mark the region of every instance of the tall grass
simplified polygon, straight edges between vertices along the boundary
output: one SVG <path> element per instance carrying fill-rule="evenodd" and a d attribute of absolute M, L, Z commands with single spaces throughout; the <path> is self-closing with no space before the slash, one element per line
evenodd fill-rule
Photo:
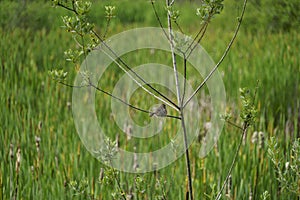
<path fill-rule="evenodd" d="M 0 130 L 0 199 L 8 199 L 15 195 L 20 199 L 68 199 L 73 198 L 71 190 L 67 186 L 68 181 L 87 179 L 89 184 L 88 191 L 98 198 L 109 199 L 116 186 L 100 184 L 98 178 L 102 165 L 86 151 L 80 141 L 75 129 L 69 104 L 72 100 L 71 95 L 71 89 L 54 83 L 47 75 L 47 71 L 58 66 L 72 71 L 71 65 L 63 60 L 63 51 L 73 45 L 70 37 L 62 29 L 34 29 L 15 28 L 11 30 L 1 29 L 0 74 L 1 125 Z M 296 137 L 299 132 L 299 88 L 300 82 L 299 78 L 300 66 L 298 54 L 299 50 L 300 36 L 296 31 L 290 33 L 264 34 L 260 31 L 253 35 L 246 31 L 240 33 L 237 42 L 221 67 L 224 74 L 224 78 L 229 104 L 235 117 L 240 112 L 238 87 L 246 86 L 254 88 L 259 79 L 258 102 L 260 111 L 259 122 L 251 129 L 239 154 L 238 162 L 232 174 L 232 182 L 231 195 L 232 199 L 248 199 L 251 194 L 256 198 L 267 189 L 271 195 L 272 199 L 297 199 L 293 194 L 285 193 L 278 193 L 279 189 L 271 163 L 266 154 L 266 146 L 259 148 L 258 144 L 251 143 L 252 133 L 256 130 L 264 132 L 266 139 L 272 135 L 278 138 L 282 152 L 290 147 L 290 140 Z M 199 143 L 195 142 L 191 147 L 192 169 L 195 191 L 195 199 L 206 198 L 205 194 L 210 194 L 214 186 L 219 187 L 225 177 L 241 133 L 229 125 L 225 127 L 218 143 L 205 159 L 198 159 Z M 146 191 L 141 197 L 154 198 L 155 192 L 160 193 L 162 189 L 157 187 L 156 177 L 165 182 L 163 186 L 169 199 L 184 199 L 186 189 L 184 159 L 182 158 L 156 173 L 139 174 L 145 180 L 142 184 Z M 212 26 L 209 30 L 206 41 L 203 45 L 216 60 L 229 37 L 229 33 L 224 33 L 223 29 L 217 26 Z M 133 182 L 137 175 L 121 173 L 121 182 L 126 191 L 133 189 Z M 128 58 L 132 64 L 147 62 L 142 52 L 135 58 Z M 16 169 L 17 149 L 19 145 L 21 150 L 21 158 L 20 169 L 18 179 Z M 115 80 L 108 79 L 101 80 L 104 85 L 112 84 Z M 109 77 L 117 77 L 121 75 L 111 69 Z M 124 28 L 116 24 L 110 34 Z M 37 151 L 36 142 L 36 137 L 40 137 L 39 149 L 40 155 Z M 115 138 L 117 130 L 109 129 L 109 133 Z M 102 123 L 111 124 L 111 120 L 107 116 Z M 10 157 L 10 144 L 12 144 L 14 157 Z M 143 104 L 146 100 L 141 98 L 137 104 Z M 109 116 L 109 111 L 97 114 Z M 128 27 L 137 26 L 128 21 Z M 70 82 L 75 77 L 71 73 Z M 17 187 L 17 194 L 13 194 Z M 147 18 L 152 19 L 148 13 Z"/>

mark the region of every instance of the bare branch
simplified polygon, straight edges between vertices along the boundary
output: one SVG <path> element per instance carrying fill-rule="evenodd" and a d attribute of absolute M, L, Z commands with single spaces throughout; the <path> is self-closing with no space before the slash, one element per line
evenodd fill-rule
<path fill-rule="evenodd" d="M 170 42 L 170 46 L 172 55 L 173 67 L 175 79 L 176 88 L 178 104 L 180 105 L 181 124 L 183 129 L 184 142 L 185 152 L 186 167 L 188 180 L 189 195 L 189 199 L 192 200 L 193 200 L 193 194 L 192 181 L 190 165 L 189 154 L 187 138 L 187 134 L 185 124 L 184 118 L 184 114 L 181 100 L 179 83 L 177 66 L 175 50 L 173 40 L 174 42 L 174 37 L 173 32 L 171 18 L 169 11 L 167 13 L 168 27 Z M 169 7 L 170 5 L 169 0 L 166 0 L 166 6 Z M 174 0 L 171 2 L 174 3 Z"/>
<path fill-rule="evenodd" d="M 241 130 L 242 130 L 244 129 L 240 126 L 228 120 L 225 121 L 232 126 L 233 126 Z"/>
<path fill-rule="evenodd" d="M 134 75 L 146 85 L 162 97 L 162 98 L 159 97 L 148 90 L 140 83 L 134 78 L 135 77 L 130 76 L 138 85 L 148 93 L 153 96 L 157 99 L 173 108 L 178 111 L 179 110 L 179 106 L 166 96 L 160 92 L 148 83 L 139 75 L 135 72 L 118 56 L 106 43 L 102 37 L 101 38 L 99 34 L 97 34 L 95 30 L 92 30 L 92 32 L 109 51 L 125 66 L 128 70 L 127 72 L 125 69 L 126 74 L 129 75 L 129 73 L 128 71 L 132 72 Z M 60 6 L 66 9 L 75 13 L 76 14 L 78 14 L 74 7 L 74 3 L 73 6 L 73 8 L 70 8 L 64 5 L 60 4 L 57 4 Z M 110 56 L 113 61 L 120 67 L 121 65 Z M 124 71 L 123 69 L 125 68 L 122 68 L 123 72 Z M 161 99 L 164 98 L 165 100 Z"/>
<path fill-rule="evenodd" d="M 159 24 L 159 25 L 164 33 L 168 41 L 170 42 L 170 39 L 162 24 L 162 23 L 156 9 L 155 5 L 154 0 L 151 0 L 151 4 L 156 18 Z"/>
<path fill-rule="evenodd" d="M 174 22 L 181 33 L 184 34 L 184 32 L 180 26 L 177 21 L 174 21 Z"/>
<path fill-rule="evenodd" d="M 188 55 L 187 54 L 187 59 L 188 59 L 194 50 L 201 41 L 204 36 L 208 26 L 208 23 L 206 23 L 201 29 L 198 33 L 197 35 L 190 46 L 188 48 L 186 52 L 190 49 L 190 51 Z M 195 46 L 191 47 L 194 42 L 199 35 L 201 33 L 202 33 L 200 37 L 199 37 L 197 41 L 194 45 Z"/>
<path fill-rule="evenodd" d="M 76 13 L 77 14 L 76 10 L 75 10 L 71 8 L 69 8 L 69 7 L 64 5 L 59 2 L 58 1 L 57 6 L 59 6 L 68 10 Z"/>
<path fill-rule="evenodd" d="M 238 23 L 236 29 L 232 38 L 219 61 L 206 77 L 203 81 L 197 88 L 184 104 L 183 107 L 185 107 L 198 92 L 204 85 L 208 80 L 214 73 L 218 68 L 223 61 L 227 55 L 232 45 L 235 40 L 240 28 L 242 22 L 246 7 L 247 1 L 248 0 L 244 0 L 243 8 L 241 14 L 241 15 L 238 19 Z"/>
<path fill-rule="evenodd" d="M 207 23 L 203 24 L 194 38 L 192 42 L 188 47 L 185 52 L 186 54 L 190 48 L 191 50 L 192 45 L 194 45 L 194 44 L 197 39 L 202 32 Z M 195 44 L 196 46 L 198 43 Z"/>
<path fill-rule="evenodd" d="M 140 83 L 125 69 L 115 60 L 117 59 L 113 59 L 107 52 L 103 51 L 103 53 L 105 53 L 117 66 L 118 64 L 118 67 L 124 71 L 134 82 L 148 93 L 157 99 L 171 107 L 175 109 L 176 110 L 178 110 L 177 107 L 174 107 L 173 104 L 170 103 L 166 101 L 158 96 L 154 94 L 146 88 Z M 136 73 L 132 70 L 129 70 L 134 73 Z"/>
<path fill-rule="evenodd" d="M 187 65 L 186 67 L 187 63 L 187 59 L 185 55 L 186 54 L 183 54 L 184 62 L 183 64 L 184 68 L 184 80 L 183 93 L 180 105 L 181 106 L 183 105 L 186 91 L 186 84 L 187 74 L 186 69 L 187 71 Z"/>
<path fill-rule="evenodd" d="M 108 92 L 96 86 L 92 83 L 91 82 L 87 85 L 77 86 L 73 85 L 60 81 L 57 82 L 65 86 L 73 88 L 79 88 L 88 87 L 92 87 L 101 92 L 117 100 L 133 109 L 146 113 L 150 114 L 151 112 L 147 110 L 143 109 L 140 108 L 128 103 L 119 97 L 115 96 Z M 166 115 L 165 117 L 177 119 L 181 120 L 181 117 L 170 115 Z"/>
<path fill-rule="evenodd" d="M 77 86 L 73 85 L 60 81 L 57 82 L 65 86 L 72 88 L 79 88 L 88 87 L 88 85 Z"/>
<path fill-rule="evenodd" d="M 110 93 L 107 92 L 96 86 L 91 83 L 90 86 L 94 87 L 95 89 L 108 95 L 124 104 L 128 106 L 129 106 L 129 107 L 142 112 L 150 114 L 151 112 L 147 110 L 142 109 L 132 105 L 132 104 L 127 103 L 127 102 L 120 98 L 115 96 Z M 166 115 L 165 117 L 173 118 L 177 119 L 181 119 L 180 117 L 171 115 Z"/>
<path fill-rule="evenodd" d="M 216 200 L 219 200 L 221 198 L 223 190 L 224 190 L 226 184 L 233 169 L 235 165 L 239 151 L 241 146 L 243 142 L 244 135 L 246 134 L 248 127 L 248 126 L 245 122 L 242 129 L 243 132 L 241 136 L 240 141 L 236 150 L 233 160 L 226 177 L 224 182 L 223 183 L 221 188 L 217 195 Z"/>
<path fill-rule="evenodd" d="M 137 81 L 134 77 L 130 76 L 138 85 L 148 93 L 156 98 L 161 101 L 165 103 L 176 110 L 179 110 L 179 107 L 171 100 L 166 96 L 160 92 L 144 80 L 140 75 L 135 72 L 119 57 L 105 42 L 94 30 L 92 31 L 95 35 L 108 50 L 122 63 L 128 70 L 128 71 L 125 70 L 126 74 L 129 75 L 129 71 L 131 72 L 146 85 L 158 94 L 165 99 L 165 100 L 155 95 L 144 87 L 143 88 L 142 84 Z M 121 65 L 110 56 L 110 58 L 120 67 Z M 109 56 L 106 52 L 105 51 L 106 55 L 108 55 Z"/>
<path fill-rule="evenodd" d="M 174 41 L 174 37 L 173 32 L 171 18 L 169 11 L 167 14 L 168 20 L 168 26 L 170 42 L 170 45 L 172 57 L 172 62 L 174 73 L 175 79 L 175 83 L 177 95 L 178 104 L 180 104 L 181 103 L 180 90 L 179 84 L 178 73 L 176 59 L 175 49 L 173 41 Z M 168 7 L 169 5 L 169 0 L 166 0 L 166 3 Z"/>

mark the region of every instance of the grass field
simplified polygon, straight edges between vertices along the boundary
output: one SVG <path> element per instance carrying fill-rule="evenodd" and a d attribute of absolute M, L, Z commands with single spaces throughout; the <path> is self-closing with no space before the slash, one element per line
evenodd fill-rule
<path fill-rule="evenodd" d="M 70 34 L 63 30 L 60 16 L 68 13 L 58 8 L 51 8 L 50 3 L 29 2 L 25 11 L 21 9 L 21 3 L 5 1 L 0 3 L 1 13 L 11 13 L 6 17 L 1 16 L 0 41 L 1 46 L 0 57 L 0 98 L 1 102 L 0 129 L 0 199 L 84 199 L 92 198 L 86 194 L 90 194 L 96 199 L 113 199 L 112 193 L 116 192 L 118 187 L 116 182 L 99 183 L 100 172 L 105 166 L 90 155 L 81 142 L 76 131 L 72 114 L 72 89 L 56 83 L 48 75 L 48 70 L 59 67 L 71 72 L 68 81 L 72 83 L 75 75 L 72 65 L 64 60 L 64 51 L 75 46 Z M 263 192 L 268 191 L 272 200 L 300 199 L 295 194 L 283 189 L 276 178 L 276 171 L 267 153 L 268 147 L 266 143 L 273 136 L 278 142 L 278 152 L 285 158 L 281 167 L 293 158 L 289 153 L 293 140 L 299 137 L 300 129 L 300 61 L 299 57 L 300 37 L 299 31 L 295 30 L 271 32 L 265 29 L 263 20 L 258 20 L 257 25 L 251 23 L 256 14 L 252 5 L 246 13 L 245 22 L 229 54 L 220 67 L 226 90 L 228 108 L 232 113 L 235 124 L 242 121 L 238 118 L 241 108 L 239 88 L 248 87 L 253 90 L 259 80 L 257 98 L 258 114 L 257 121 L 249 130 L 240 151 L 236 165 L 232 173 L 232 182 L 230 197 L 225 197 L 225 191 L 222 199 L 259 199 Z M 191 164 L 195 199 L 209 199 L 209 195 L 218 190 L 226 176 L 241 134 L 239 130 L 226 124 L 217 144 L 205 159 L 200 159 L 198 155 L 200 146 L 197 142 L 193 143 L 190 149 Z M 185 162 L 184 157 L 158 172 L 142 174 L 118 173 L 121 185 L 126 194 L 135 194 L 133 199 L 163 199 L 162 194 L 168 199 L 185 199 L 187 185 L 186 178 Z M 216 17 L 209 28 L 202 44 L 209 54 L 217 61 L 230 39 L 236 22 L 236 18 L 241 6 L 239 2 L 227 0 L 224 13 Z M 135 27 L 158 26 L 148 2 L 140 1 L 134 5 L 129 1 L 112 1 L 112 4 L 117 6 L 117 16 L 111 23 L 110 35 Z M 108 105 L 110 98 L 98 93 L 96 99 L 104 101 L 99 108 L 102 112 L 97 113 L 107 126 L 108 135 L 115 137 L 118 129 L 113 126 Z M 177 7 L 182 8 L 182 27 L 193 34 L 197 31 L 193 27 L 198 23 L 190 10 L 193 5 L 187 3 Z M 90 19 L 97 24 L 96 30 L 102 32 L 104 7 L 109 1 L 95 2 Z M 121 74 L 118 70 L 109 70 L 106 79 L 101 80 L 101 84 L 111 90 Z M 75 196 L 69 182 L 87 180 L 85 193 Z M 263 147 L 251 142 L 253 131 L 263 131 L 265 139 Z M 148 62 L 148 58 L 142 53 L 127 59 L 133 65 Z M 20 149 L 21 166 L 17 166 L 18 148 Z M 148 100 L 142 98 L 135 101 L 139 106 Z M 135 118 L 145 121 L 145 116 L 136 115 Z M 299 175 L 293 180 L 297 182 L 299 190 Z M 126 138 L 121 136 L 121 143 L 126 143 Z M 163 7 L 159 7 L 159 14 L 164 12 Z M 127 148 L 132 148 L 133 140 Z M 191 72 L 190 79 L 194 78 Z M 158 54 L 157 60 L 161 59 Z"/>

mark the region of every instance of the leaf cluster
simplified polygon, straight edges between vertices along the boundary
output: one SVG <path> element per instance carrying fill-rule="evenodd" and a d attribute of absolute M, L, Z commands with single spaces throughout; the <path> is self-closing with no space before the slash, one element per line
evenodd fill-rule
<path fill-rule="evenodd" d="M 254 96 L 252 96 L 250 90 L 247 88 L 240 88 L 240 96 L 242 104 L 242 110 L 240 116 L 244 122 L 244 123 L 246 126 L 253 125 L 253 124 L 255 121 L 257 114 L 257 110 L 254 104 Z"/>
<path fill-rule="evenodd" d="M 279 146 L 277 142 L 273 136 L 268 143 L 268 156 L 271 160 L 273 164 L 276 171 L 277 179 L 280 182 L 281 186 L 281 190 L 287 190 L 299 196 L 300 196 L 300 188 L 299 184 L 300 178 L 300 139 L 295 140 L 292 144 L 292 148 L 290 150 L 289 155 L 288 157 L 280 154 Z"/>
<path fill-rule="evenodd" d="M 219 14 L 220 14 L 224 7 L 223 0 L 204 0 L 201 6 L 202 7 L 197 8 L 197 10 L 196 15 L 200 17 L 203 22 L 209 22 L 209 21 L 214 15 Z"/>
<path fill-rule="evenodd" d="M 60 70 L 54 69 L 56 70 L 52 70 L 48 71 L 48 73 L 52 78 L 53 80 L 60 81 L 64 81 L 66 78 L 68 74 L 68 72 L 66 72 L 62 69 Z"/>

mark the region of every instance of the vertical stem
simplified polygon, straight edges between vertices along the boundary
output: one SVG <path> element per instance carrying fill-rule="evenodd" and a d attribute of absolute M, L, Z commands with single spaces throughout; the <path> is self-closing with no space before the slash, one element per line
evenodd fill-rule
<path fill-rule="evenodd" d="M 193 192 L 192 181 L 190 165 L 189 153 L 188 149 L 187 136 L 185 124 L 183 112 L 183 110 L 181 110 L 181 119 L 182 125 L 184 136 L 185 153 L 186 163 L 186 168 L 188 177 L 189 193 L 190 200 L 193 200 Z"/>
<path fill-rule="evenodd" d="M 186 67 L 187 61 L 186 56 L 187 55 L 183 54 L 184 60 L 184 64 L 183 62 L 184 66 L 184 77 L 183 92 L 182 97 L 180 105 L 182 106 L 184 103 L 185 94 L 186 90 L 186 84 L 187 74 L 186 69 L 187 71 L 187 65 Z"/>
<path fill-rule="evenodd" d="M 240 149 L 243 142 L 243 139 L 246 133 L 249 126 L 249 124 L 248 123 L 244 123 L 242 130 L 242 134 L 237 148 L 234 156 L 230 167 L 224 182 L 223 183 L 221 188 L 217 195 L 218 196 L 214 199 L 216 200 L 220 200 L 222 195 L 222 193 L 229 178 L 229 176 L 230 176 L 233 169 L 237 161 L 237 157 Z"/>
<path fill-rule="evenodd" d="M 173 40 L 174 42 L 174 37 L 173 33 L 171 20 L 169 11 L 167 11 L 168 19 L 169 39 L 170 37 L 170 46 L 172 54 L 172 62 L 174 72 L 176 88 L 178 104 L 180 105 L 181 103 L 179 82 L 178 77 L 177 66 L 176 59 L 176 55 L 174 51 L 174 45 Z M 166 0 L 166 3 L 168 7 L 169 5 L 169 0 Z"/>
<path fill-rule="evenodd" d="M 193 200 L 192 180 L 190 166 L 189 154 L 188 147 L 187 138 L 187 134 L 185 124 L 183 109 L 183 102 L 181 102 L 180 89 L 178 75 L 177 67 L 175 50 L 174 49 L 174 45 L 173 40 L 174 42 L 174 37 L 172 28 L 171 17 L 169 12 L 169 10 L 167 14 L 168 20 L 168 26 L 170 42 L 170 46 L 172 54 L 173 69 L 174 71 L 175 81 L 177 96 L 178 104 L 180 108 L 179 110 L 180 112 L 184 138 L 185 155 L 186 161 L 186 167 L 188 179 L 189 193 L 189 199 L 192 200 Z M 169 0 L 166 0 L 166 3 L 167 7 L 168 7 L 174 3 L 174 1 L 170 2 L 172 3 L 170 4 Z"/>

